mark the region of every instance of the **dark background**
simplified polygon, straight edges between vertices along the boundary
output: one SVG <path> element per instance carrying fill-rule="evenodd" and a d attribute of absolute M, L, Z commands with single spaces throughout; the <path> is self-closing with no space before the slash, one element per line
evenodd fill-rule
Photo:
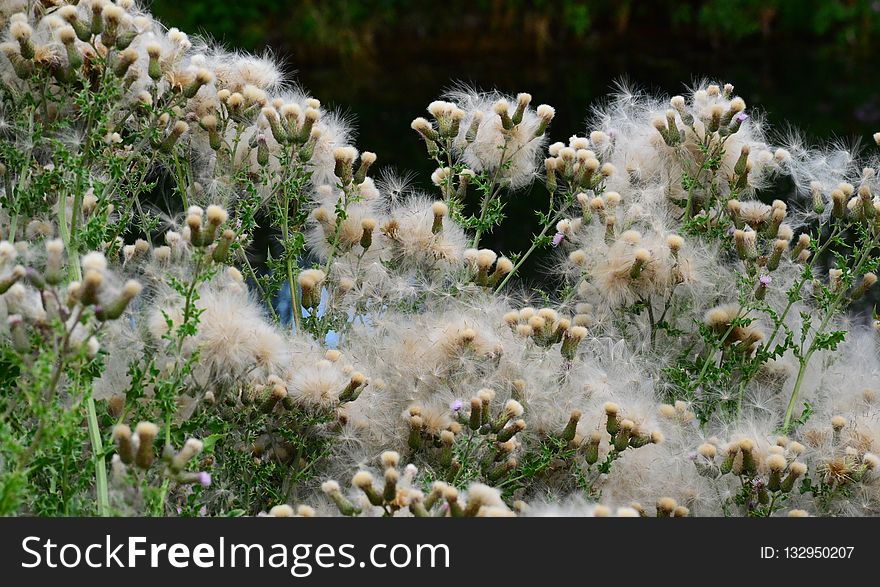
<path fill-rule="evenodd" d="M 209 36 L 229 47 L 258 52 L 271 51 L 300 84 L 328 105 L 348 113 L 357 127 L 357 147 L 379 154 L 379 166 L 417 172 L 416 182 L 428 188 L 431 166 L 409 122 L 457 81 L 510 93 L 529 91 L 536 102 L 553 104 L 558 114 L 549 131 L 553 142 L 587 130 L 584 123 L 590 106 L 614 89 L 614 83 L 624 79 L 641 88 L 672 94 L 701 77 L 732 83 L 751 107 L 761 110 L 781 134 L 792 124 L 813 140 L 832 139 L 869 144 L 871 134 L 880 129 L 880 68 L 875 53 L 880 40 L 880 0 L 704 0 L 700 1 L 558 0 L 446 0 L 439 2 L 415 2 L 403 0 L 239 0 L 154 0 L 151 11 L 168 25 Z M 485 244 L 502 251 L 524 250 L 537 223 L 530 210 L 544 206 L 545 193 L 540 187 L 519 196 L 507 207 L 509 219 Z M 526 274 L 537 277 L 542 257 L 536 254 Z"/>

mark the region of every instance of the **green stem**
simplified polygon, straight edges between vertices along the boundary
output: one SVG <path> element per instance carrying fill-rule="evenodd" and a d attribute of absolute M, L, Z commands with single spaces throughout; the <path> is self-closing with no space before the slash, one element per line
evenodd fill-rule
<path fill-rule="evenodd" d="M 68 254 L 69 277 L 73 281 L 80 281 L 82 276 L 79 255 L 72 240 L 71 232 L 68 226 L 67 215 L 66 197 L 63 193 L 59 194 L 58 207 L 58 217 L 59 231 Z"/>
<path fill-rule="evenodd" d="M 8 239 L 10 243 L 14 244 L 17 227 L 18 213 L 14 212 L 11 217 L 9 228 L 9 232 Z"/>
<path fill-rule="evenodd" d="M 7 200 L 11 205 L 11 215 L 9 229 L 9 234 L 6 239 L 11 243 L 15 242 L 18 217 L 18 207 L 15 202 L 14 191 L 9 169 L 7 168 L 4 177 L 4 183 L 5 193 Z"/>
<path fill-rule="evenodd" d="M 846 288 L 841 287 L 835 299 L 828 308 L 822 321 L 816 330 L 812 340 L 806 352 L 801 359 L 798 375 L 787 407 L 783 423 L 783 431 L 788 432 L 794 407 L 797 401 L 807 365 L 817 349 L 817 342 L 833 316 L 835 315 L 842 302 L 847 298 Z M 876 244 L 872 237 L 867 244 L 858 252 L 852 272 L 853 275 L 860 275 L 866 262 L 870 258 L 869 254 Z"/>
<path fill-rule="evenodd" d="M 182 166 L 180 160 L 175 151 L 174 158 L 176 179 L 180 196 L 184 211 L 188 211 L 189 207 L 187 192 L 188 184 L 185 171 Z"/>
<path fill-rule="evenodd" d="M 789 429 L 794 408 L 796 404 L 811 352 L 800 361 L 799 371 L 796 380 L 786 411 L 782 428 L 783 433 L 787 433 Z"/>
<path fill-rule="evenodd" d="M 110 515 L 107 473 L 102 439 L 98 423 L 94 398 L 90 395 L 86 401 L 88 427 L 95 470 L 96 479 L 97 501 L 97 508 L 99 516 L 105 517 Z"/>
<path fill-rule="evenodd" d="M 299 298 L 299 294 L 296 277 L 296 271 L 294 270 L 295 260 L 290 258 L 286 259 L 287 274 L 291 296 L 291 301 L 293 317 L 296 330 L 298 334 L 302 332 L 302 326 L 301 307 Z"/>
<path fill-rule="evenodd" d="M 537 248 L 539 244 L 547 233 L 551 226 L 555 226 L 561 216 L 557 214 L 550 223 L 546 224 L 539 235 L 534 239 L 531 246 L 524 255 L 522 255 L 513 268 L 510 273 L 508 273 L 495 290 L 497 294 L 503 289 L 506 284 L 528 258 Z"/>
<path fill-rule="evenodd" d="M 289 239 L 290 229 L 289 225 L 290 219 L 290 198 L 286 196 L 283 206 L 282 212 L 283 216 L 282 229 L 283 244 L 285 249 L 285 262 L 291 298 L 291 309 L 297 334 L 302 332 L 302 324 L 301 307 L 296 277 L 297 273 L 296 259 L 292 258 L 288 249 L 290 244 Z M 271 308 L 271 302 L 269 304 Z"/>
<path fill-rule="evenodd" d="M 157 517 L 163 517 L 165 514 L 167 497 L 168 495 L 168 489 L 170 484 L 170 480 L 166 477 L 163 481 L 160 492 L 160 498 L 158 502 L 158 511 L 154 511 L 154 515 Z"/>
<path fill-rule="evenodd" d="M 788 303 L 785 308 L 766 343 L 762 346 L 762 351 L 766 351 L 774 341 L 777 334 L 784 321 L 796 301 L 790 298 Z M 811 258 L 808 264 L 811 268 L 832 242 L 838 231 L 838 226 L 835 226 L 828 238 Z M 798 294 L 805 283 L 805 279 L 802 277 L 798 280 L 797 289 Z"/>
<path fill-rule="evenodd" d="M 472 243 L 472 248 L 478 248 L 482 232 L 483 224 L 485 220 L 485 216 L 488 210 L 488 206 L 497 194 L 497 182 L 500 171 L 506 164 L 505 157 L 509 143 L 509 138 L 505 138 L 504 144 L 502 148 L 499 164 L 493 173 L 491 181 L 482 202 L 480 215 L 474 239 Z"/>

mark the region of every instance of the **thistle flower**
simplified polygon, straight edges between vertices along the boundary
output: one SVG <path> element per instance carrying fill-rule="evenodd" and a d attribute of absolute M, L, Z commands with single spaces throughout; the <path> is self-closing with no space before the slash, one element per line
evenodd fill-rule
<path fill-rule="evenodd" d="M 313 309 L 317 308 L 320 302 L 321 290 L 321 286 L 326 278 L 326 276 L 323 271 L 316 269 L 310 269 L 300 273 L 298 277 L 298 282 L 302 290 L 302 304 L 305 309 Z"/>

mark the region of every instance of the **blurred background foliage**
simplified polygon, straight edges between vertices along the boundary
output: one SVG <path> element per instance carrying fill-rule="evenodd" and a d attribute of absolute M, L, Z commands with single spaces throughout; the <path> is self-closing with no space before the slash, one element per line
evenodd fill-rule
<path fill-rule="evenodd" d="M 719 44 L 753 38 L 784 40 L 791 37 L 813 37 L 831 41 L 844 47 L 867 50 L 880 32 L 880 4 L 875 0 L 448 0 L 436 2 L 414 2 L 410 0 L 243 0 L 239 2 L 210 0 L 154 0 L 153 12 L 187 30 L 205 29 L 216 37 L 243 48 L 257 49 L 267 44 L 312 55 L 333 55 L 351 58 L 368 56 L 390 43 L 438 40 L 465 43 L 477 36 L 482 44 L 528 46 L 540 52 L 566 45 L 587 43 L 596 37 L 645 35 L 683 37 Z"/>
<path fill-rule="evenodd" d="M 880 63 L 875 56 L 880 40 L 880 0 L 446 0 L 423 2 L 405 0 L 153 0 L 152 11 L 167 24 L 191 33 L 203 33 L 230 47 L 275 54 L 295 79 L 323 102 L 348 114 L 358 130 L 357 147 L 378 152 L 380 167 L 415 172 L 415 184 L 429 189 L 431 168 L 420 141 L 408 123 L 456 82 L 507 92 L 527 91 L 558 110 L 550 131 L 551 140 L 567 140 L 571 134 L 585 132 L 589 108 L 624 80 L 635 86 L 667 94 L 680 93 L 687 84 L 704 77 L 733 84 L 753 110 L 760 110 L 777 132 L 787 133 L 791 124 L 812 139 L 837 139 L 849 144 L 866 141 L 880 126 Z M 505 209 L 510 219 L 485 245 L 508 252 L 526 249 L 536 222 L 532 210 L 546 206 L 541 186 L 514 200 Z M 541 257 L 525 274 L 539 276 Z"/>

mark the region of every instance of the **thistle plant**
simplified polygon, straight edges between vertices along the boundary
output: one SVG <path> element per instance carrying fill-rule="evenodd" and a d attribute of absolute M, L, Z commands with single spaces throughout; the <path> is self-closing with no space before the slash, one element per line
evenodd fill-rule
<path fill-rule="evenodd" d="M 95 474 L 97 514 L 107 514 L 108 494 L 103 442 L 91 386 L 101 371 L 101 335 L 117 321 L 121 320 L 130 303 L 141 291 L 141 284 L 133 279 L 120 284 L 109 270 L 104 255 L 95 251 L 82 257 L 83 280 L 65 283 L 68 265 L 64 244 L 56 238 L 30 247 L 25 243 L 0 242 L 4 275 L 0 287 L 3 291 L 9 344 L 4 346 L 4 445 L 3 504 L 6 512 L 15 512 L 26 501 L 26 487 L 61 487 L 60 495 L 46 503 L 36 500 L 32 506 L 42 513 L 69 513 L 82 505 L 71 503 L 82 498 L 67 491 L 82 491 L 82 486 L 74 490 L 70 471 L 85 466 Z M 33 249 L 44 248 L 43 263 L 27 265 L 13 264 L 20 255 L 26 263 Z M 89 445 L 92 457 L 86 458 L 66 445 L 71 437 Z M 88 440 L 83 437 L 80 423 L 87 422 Z"/>
<path fill-rule="evenodd" d="M 378 154 L 358 149 L 350 122 L 286 78 L 272 57 L 237 53 L 160 24 L 135 0 L 56 1 L 0 5 L 0 513 L 28 515 L 419 516 L 558 515 L 683 517 L 690 515 L 876 515 L 880 512 L 877 270 L 880 202 L 874 147 L 864 153 L 835 144 L 814 146 L 794 133 L 779 140 L 731 84 L 701 82 L 681 95 L 657 96 L 624 87 L 589 113 L 584 129 L 551 129 L 556 110 L 528 95 L 455 88 L 412 122 L 411 143 L 436 167 L 425 190 Z M 511 197 L 528 197 L 540 225 L 526 252 L 486 246 L 489 234 L 517 229 L 505 214 Z M 538 260 L 545 273 L 536 287 L 520 279 L 525 262 Z"/>
<path fill-rule="evenodd" d="M 111 462 L 112 504 L 116 511 L 126 514 L 163 516 L 171 502 L 180 502 L 181 513 L 184 507 L 189 510 L 200 511 L 198 489 L 193 492 L 192 488 L 206 488 L 211 486 L 211 474 L 206 471 L 191 471 L 192 464 L 198 462 L 197 458 L 205 448 L 203 441 L 190 437 L 179 451 L 175 451 L 171 445 L 166 445 L 157 459 L 155 444 L 160 428 L 151 422 L 139 422 L 133 432 L 128 425 L 118 424 L 111 430 L 115 449 Z"/>

